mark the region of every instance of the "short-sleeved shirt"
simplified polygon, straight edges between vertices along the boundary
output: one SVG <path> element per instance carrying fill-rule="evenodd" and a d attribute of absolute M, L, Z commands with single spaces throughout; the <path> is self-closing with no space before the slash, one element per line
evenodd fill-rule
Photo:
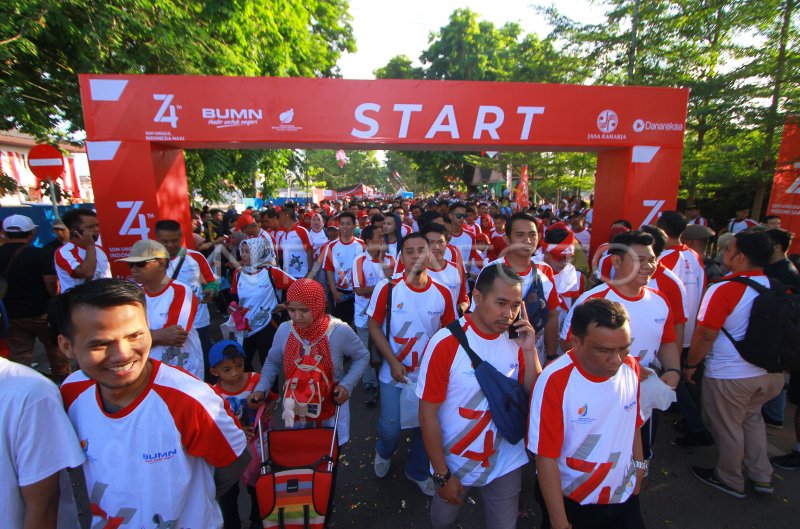
<path fill-rule="evenodd" d="M 669 269 L 659 263 L 653 275 L 648 283 L 648 286 L 658 291 L 666 297 L 670 304 L 673 315 L 673 324 L 678 325 L 687 322 L 687 315 L 688 311 L 686 290 L 682 281 Z"/>
<path fill-rule="evenodd" d="M 238 305 L 249 310 L 245 315 L 248 320 L 250 329 L 244 336 L 249 337 L 265 328 L 272 319 L 272 312 L 278 305 L 279 301 L 276 294 L 277 290 L 286 290 L 294 282 L 295 278 L 276 267 L 261 268 L 256 274 L 243 273 L 240 269 L 233 273 L 231 293 L 238 296 Z"/>
<path fill-rule="evenodd" d="M 312 246 L 308 231 L 297 223 L 293 227 L 286 231 L 279 245 L 279 249 L 282 259 L 282 269 L 286 272 L 294 277 L 307 277 L 311 264 L 308 259 L 308 251 Z"/>
<path fill-rule="evenodd" d="M 67 416 L 63 411 L 63 404 L 57 387 L 43 376 L 32 369 L 0 357 L 0 527 L 12 529 L 22 528 L 26 508 L 19 488 L 34 484 L 64 469 L 77 467 L 84 463 L 85 457 L 77 437 Z"/>
<path fill-rule="evenodd" d="M 189 287 L 178 281 L 172 280 L 158 292 L 151 293 L 145 288 L 146 306 L 149 328 L 157 330 L 178 325 L 188 332 L 188 337 L 181 347 L 162 345 L 153 345 L 149 355 L 154 359 L 184 369 L 201 379 L 204 378 L 203 352 L 197 331 L 195 327 L 195 319 L 197 312 L 198 300 Z"/>
<path fill-rule="evenodd" d="M 727 225 L 727 228 L 729 232 L 734 234 L 759 225 L 759 223 L 754 220 L 749 218 L 738 221 L 734 218 L 729 221 Z"/>
<path fill-rule="evenodd" d="M 584 370 L 570 351 L 545 367 L 536 381 L 531 399 L 527 448 L 539 456 L 558 460 L 563 495 L 580 504 L 617 504 L 625 502 L 632 494 L 636 483 L 636 473 L 633 464 L 633 444 L 636 430 L 642 423 L 639 411 L 639 364 L 629 355 L 615 375 L 609 378 L 595 377 Z"/>
<path fill-rule="evenodd" d="M 513 445 L 502 437 L 493 421 L 489 404 L 477 380 L 469 357 L 449 330 L 441 329 L 430 339 L 423 356 L 416 392 L 421 399 L 433 403 L 441 403 L 438 413 L 446 462 L 449 470 L 466 486 L 482 486 L 526 464 L 527 460 L 524 443 L 520 441 Z M 524 355 L 518 344 L 509 338 L 506 332 L 499 335 L 485 334 L 475 327 L 468 315 L 458 320 L 465 332 L 469 345 L 483 361 L 488 362 L 505 375 L 522 383 L 525 371 Z"/>
<path fill-rule="evenodd" d="M 310 241 L 314 249 L 314 253 L 313 256 L 315 260 L 319 259 L 322 253 L 322 249 L 329 241 L 325 232 L 325 230 L 320 230 L 319 232 L 315 232 L 312 230 L 308 231 Z"/>
<path fill-rule="evenodd" d="M 147 386 L 133 402 L 115 413 L 107 413 L 100 404 L 99 388 L 80 371 L 71 374 L 60 388 L 64 404 L 87 458 L 83 466 L 91 505 L 93 527 L 103 527 L 111 517 L 126 517 L 129 527 L 152 527 L 156 519 L 174 523 L 174 527 L 222 529 L 222 516 L 215 497 L 214 468 L 231 466 L 246 448 L 246 437 L 226 403 L 209 385 L 176 368 L 151 359 L 152 370 Z"/>
<path fill-rule="evenodd" d="M 630 319 L 631 347 L 631 354 L 639 360 L 640 364 L 646 367 L 660 367 L 660 362 L 657 355 L 662 343 L 674 342 L 676 337 L 674 326 L 674 319 L 669 302 L 663 294 L 649 287 L 643 287 L 639 295 L 632 298 L 624 295 L 608 284 L 602 284 L 586 292 L 577 299 L 570 309 L 561 331 L 560 336 L 562 340 L 569 340 L 571 336 L 571 322 L 573 313 L 576 307 L 588 300 L 597 298 L 606 299 L 622 304 L 626 310 Z"/>
<path fill-rule="evenodd" d="M 456 319 L 449 290 L 429 277 L 425 286 L 421 288 L 412 287 L 406 281 L 404 277 L 392 280 L 391 328 L 389 334 L 389 343 L 396 358 L 412 372 L 419 367 L 423 352 L 428 341 L 438 330 Z M 383 280 L 375 287 L 366 314 L 382 326 L 386 319 L 389 280 Z M 389 363 L 384 361 L 379 371 L 379 381 L 389 384 L 396 384 L 392 377 Z"/>
<path fill-rule="evenodd" d="M 6 278 L 8 287 L 4 302 L 9 319 L 25 318 L 46 314 L 50 297 L 42 276 L 55 276 L 54 262 L 49 254 L 45 250 L 22 243 L 18 243 L 10 241 L 0 246 L 0 275 L 6 269 L 14 253 L 23 247 L 12 263 Z"/>
<path fill-rule="evenodd" d="M 475 235 L 463 228 L 459 235 L 453 235 L 447 244 L 455 247 L 459 250 L 461 261 L 465 266 L 469 261 L 470 256 L 475 246 Z M 445 258 L 449 260 L 454 260 L 446 255 Z"/>
<path fill-rule="evenodd" d="M 533 282 L 534 274 L 537 274 L 542 284 L 544 297 L 548 310 L 555 310 L 560 307 L 567 308 L 559 296 L 556 288 L 554 275 L 551 267 L 545 263 L 535 263 L 532 259 L 526 271 L 518 272 L 522 280 L 522 299 L 525 300 Z M 486 266 L 494 265 L 500 263 L 513 268 L 507 256 L 488 263 L 487 262 Z M 470 308 L 471 312 L 475 310 L 474 298 Z"/>
<path fill-rule="evenodd" d="M 353 266 L 356 257 L 362 254 L 366 249 L 365 243 L 359 239 L 355 238 L 349 243 L 344 243 L 341 239 L 337 239 L 329 243 L 325 250 L 324 265 L 324 270 L 333 272 L 335 281 L 335 287 L 340 290 L 351 292 L 353 288 L 352 274 Z"/>
<path fill-rule="evenodd" d="M 67 242 L 56 251 L 55 256 L 55 267 L 60 285 L 61 293 L 65 292 L 78 285 L 82 284 L 87 280 L 74 277 L 75 269 L 83 263 L 87 252 L 82 248 L 77 246 L 71 242 Z M 109 259 L 100 245 L 96 244 L 96 263 L 95 272 L 92 279 L 111 278 L 111 273 Z"/>
<path fill-rule="evenodd" d="M 209 283 L 215 282 L 217 278 L 213 272 L 207 260 L 203 254 L 193 250 L 185 249 L 186 254 L 178 275 L 175 279 L 190 287 L 195 296 L 199 298 L 203 298 L 203 285 Z M 210 323 L 210 317 L 207 304 L 203 303 L 198 305 L 197 314 L 195 318 L 195 327 L 200 328 L 207 327 Z M 180 257 L 177 256 L 170 260 L 167 269 L 167 274 L 170 278 L 174 275 L 174 271 L 180 261 Z"/>
<path fill-rule="evenodd" d="M 463 268 L 450 261 L 445 261 L 443 266 L 437 270 L 429 266 L 427 270 L 428 275 L 441 284 L 448 288 L 451 294 L 454 305 L 454 310 L 457 315 L 457 305 L 460 303 L 469 303 L 469 297 L 467 292 L 465 272 Z"/>
<path fill-rule="evenodd" d="M 247 397 L 254 391 L 256 386 L 260 380 L 260 374 L 253 372 L 247 372 L 243 375 L 247 378 L 244 385 L 237 393 L 231 393 L 225 390 L 219 382 L 213 386 L 214 391 L 221 397 L 226 400 L 231 411 L 242 426 L 252 426 L 254 422 L 255 416 L 254 410 L 250 409 L 247 404 Z"/>
<path fill-rule="evenodd" d="M 710 286 L 703 298 L 698 315 L 697 325 L 719 331 L 724 327 L 736 341 L 742 340 L 746 334 L 753 303 L 758 294 L 754 289 L 742 284 L 726 280 L 738 276 L 747 277 L 765 286 L 769 286 L 769 279 L 760 271 L 726 275 L 720 282 Z M 719 379 L 730 379 L 749 378 L 767 374 L 765 370 L 744 360 L 728 337 L 720 331 L 705 358 L 705 377 Z"/>
<path fill-rule="evenodd" d="M 701 216 L 693 219 L 687 219 L 687 225 L 697 225 L 708 226 L 708 220 Z"/>
<path fill-rule="evenodd" d="M 659 262 L 675 274 L 685 286 L 686 314 L 687 319 L 684 332 L 684 340 L 683 347 L 689 347 L 694 331 L 697 314 L 706 284 L 705 268 L 701 257 L 693 250 L 685 245 L 680 245 L 665 249 L 659 257 Z"/>
<path fill-rule="evenodd" d="M 386 279 L 386 275 L 383 267 L 386 266 L 389 270 L 393 270 L 395 265 L 394 257 L 387 255 L 384 256 L 383 262 L 372 259 L 368 252 L 356 257 L 353 267 L 353 288 L 375 287 L 379 281 Z M 363 296 L 356 294 L 354 304 L 354 326 L 363 328 L 367 327 L 367 322 L 368 318 L 366 312 L 370 300 L 370 296 Z"/>

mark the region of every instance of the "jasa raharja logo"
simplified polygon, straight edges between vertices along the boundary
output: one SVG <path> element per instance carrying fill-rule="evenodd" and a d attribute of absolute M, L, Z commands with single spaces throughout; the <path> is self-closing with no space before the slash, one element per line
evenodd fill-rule
<path fill-rule="evenodd" d="M 588 417 L 589 407 L 587 403 L 584 403 L 584 405 L 579 407 L 577 411 L 577 418 L 573 420 L 574 423 L 586 425 L 591 424 L 595 419 Z"/>
<path fill-rule="evenodd" d="M 143 453 L 142 457 L 145 462 L 149 464 L 157 463 L 163 461 L 171 459 L 177 455 L 177 449 L 171 449 L 163 452 L 159 451 L 148 453 Z"/>
<path fill-rule="evenodd" d="M 578 411 L 578 416 L 581 417 L 585 417 L 588 413 L 588 404 L 585 404 L 579 408 Z"/>

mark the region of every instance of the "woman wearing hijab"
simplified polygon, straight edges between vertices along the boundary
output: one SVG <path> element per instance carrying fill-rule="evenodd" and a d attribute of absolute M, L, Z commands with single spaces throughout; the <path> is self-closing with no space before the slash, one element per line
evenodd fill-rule
<path fill-rule="evenodd" d="M 247 402 L 256 407 L 264 401 L 265 393 L 282 373 L 284 379 L 291 374 L 297 360 L 306 355 L 321 355 L 323 368 L 332 372 L 334 384 L 331 399 L 341 406 L 337 433 L 340 446 L 349 440 L 349 397 L 369 362 L 369 353 L 352 329 L 344 322 L 325 313 L 325 295 L 320 283 L 305 278 L 294 281 L 287 291 L 286 305 L 291 320 L 281 324 L 277 331 L 261 373 L 261 379 Z M 320 417 L 324 425 L 331 426 L 333 421 L 331 417 Z M 349 369 L 344 372 L 344 356 L 352 360 Z"/>
<path fill-rule="evenodd" d="M 246 354 L 245 371 L 253 371 L 252 358 L 257 351 L 262 365 L 278 327 L 278 322 L 273 320 L 273 313 L 284 308 L 280 303 L 278 290 L 287 290 L 296 279 L 276 267 L 268 266 L 267 261 L 269 250 L 264 239 L 257 237 L 241 241 L 239 245 L 242 266 L 233 273 L 231 291 L 233 298 L 244 313 L 247 324 L 242 345 Z M 235 327 L 233 315 L 236 309 L 228 308 L 231 316 L 226 325 Z"/>

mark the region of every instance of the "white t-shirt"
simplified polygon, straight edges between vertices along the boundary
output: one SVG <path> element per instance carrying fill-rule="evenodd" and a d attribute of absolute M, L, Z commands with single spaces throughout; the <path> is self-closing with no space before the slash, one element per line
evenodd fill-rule
<path fill-rule="evenodd" d="M 520 441 L 513 445 L 501 436 L 493 421 L 488 402 L 477 380 L 469 357 L 448 329 L 440 329 L 430 340 L 424 353 L 416 390 L 417 396 L 428 402 L 441 404 L 438 414 L 447 465 L 450 471 L 466 486 L 483 486 L 528 463 L 524 443 Z M 499 335 L 487 335 L 476 329 L 468 315 L 459 320 L 466 334 L 469 345 L 482 360 L 488 362 L 500 372 L 522 383 L 525 371 L 524 356 L 519 346 L 504 333 Z"/>
<path fill-rule="evenodd" d="M 591 231 L 587 228 L 585 228 L 579 232 L 573 230 L 573 233 L 575 238 L 580 244 L 586 254 L 588 255 L 590 248 Z"/>
<path fill-rule="evenodd" d="M 557 459 L 561 477 L 562 492 L 565 496 L 580 504 L 617 504 L 625 502 L 632 495 L 636 482 L 636 473 L 633 464 L 633 444 L 636 429 L 643 424 L 639 412 L 639 364 L 629 355 L 613 377 L 603 378 L 593 376 L 581 369 L 571 351 L 545 367 L 535 384 L 531 402 L 527 447 L 532 452 L 543 457 Z"/>
<path fill-rule="evenodd" d="M 575 308 L 587 300 L 596 298 L 605 299 L 622 304 L 625 308 L 630 319 L 631 355 L 639 360 L 640 364 L 648 368 L 652 366 L 660 367 L 660 362 L 656 354 L 663 343 L 675 342 L 675 333 L 673 315 L 669 302 L 663 294 L 649 287 L 644 287 L 637 297 L 631 298 L 622 294 L 609 284 L 602 284 L 586 292 L 579 297 L 570 309 L 564 322 L 560 335 L 562 340 L 569 340 L 571 336 L 571 321 Z"/>
<path fill-rule="evenodd" d="M 154 294 L 145 289 L 147 317 L 150 329 L 158 330 L 175 325 L 179 325 L 188 332 L 188 336 L 182 347 L 159 345 L 153 345 L 149 355 L 154 359 L 186 370 L 202 380 L 204 376 L 203 351 L 194 323 L 198 304 L 198 299 L 187 285 L 174 280 Z"/>
<path fill-rule="evenodd" d="M 725 328 L 736 341 L 742 340 L 746 334 L 753 303 L 758 294 L 754 289 L 742 284 L 725 280 L 738 276 L 747 277 L 765 286 L 769 286 L 769 279 L 760 271 L 726 275 L 720 282 L 710 286 L 703 298 L 698 314 L 697 324 L 714 330 L 720 330 L 705 359 L 705 377 L 719 379 L 734 379 L 755 377 L 768 373 L 763 369 L 744 360 L 728 337 L 720 329 Z"/>
<path fill-rule="evenodd" d="M 409 286 L 404 277 L 392 280 L 392 305 L 390 337 L 389 342 L 395 355 L 411 372 L 419 367 L 423 352 L 428 341 L 438 330 L 456 319 L 449 290 L 429 277 L 426 285 L 420 289 Z M 385 321 L 389 280 L 383 280 L 376 286 L 367 309 L 367 315 L 383 326 Z M 391 372 L 388 362 L 384 361 L 379 371 L 379 379 L 382 383 L 397 384 L 391 376 Z"/>
<path fill-rule="evenodd" d="M 544 296 L 548 310 L 554 310 L 559 307 L 566 308 L 559 296 L 556 288 L 552 268 L 545 263 L 531 261 L 529 267 L 522 273 L 518 273 L 522 280 L 522 299 L 525 301 L 533 281 L 533 273 L 537 274 L 542 283 L 543 291 Z M 484 267 L 500 263 L 505 264 L 512 268 L 507 256 L 487 263 Z M 475 310 L 474 298 L 471 303 L 470 312 Z"/>
<path fill-rule="evenodd" d="M 674 273 L 683 283 L 686 293 L 686 321 L 683 347 L 689 347 L 694 332 L 697 314 L 706 284 L 706 276 L 702 259 L 695 251 L 684 245 L 679 245 L 664 250 L 659 257 L 659 262 Z"/>
<path fill-rule="evenodd" d="M 312 231 L 314 230 L 308 230 L 309 239 L 314 249 L 314 253 L 313 256 L 315 260 L 319 259 L 321 252 L 322 247 L 328 242 L 328 239 L 324 229 L 317 232 Z"/>
<path fill-rule="evenodd" d="M 243 273 L 240 269 L 235 271 L 233 275 L 231 293 L 238 296 L 238 305 L 248 309 L 246 316 L 251 330 L 245 332 L 245 336 L 249 337 L 260 331 L 272 321 L 272 312 L 280 302 L 276 296 L 276 290 L 286 290 L 296 279 L 277 267 L 261 268 L 256 274 Z"/>
<path fill-rule="evenodd" d="M 727 228 L 729 232 L 734 234 L 759 225 L 759 223 L 754 220 L 748 218 L 738 221 L 734 218 L 729 221 L 727 225 Z"/>
<path fill-rule="evenodd" d="M 69 376 L 60 389 L 65 406 L 88 460 L 83 466 L 93 514 L 91 527 L 104 527 L 103 522 L 111 517 L 126 516 L 130 527 L 154 527 L 156 518 L 184 529 L 218 529 L 222 527 L 222 516 L 215 496 L 214 469 L 231 465 L 246 448 L 246 439 L 226 404 L 209 385 L 173 367 L 151 359 L 152 371 L 148 385 L 134 402 L 114 413 L 108 413 L 101 407 L 98 387 L 80 371 Z"/>
<path fill-rule="evenodd" d="M 175 279 L 190 287 L 197 298 L 203 298 L 203 285 L 209 283 L 213 282 L 217 279 L 203 254 L 193 250 L 185 249 L 186 255 L 178 275 Z M 195 327 L 200 328 L 207 327 L 210 323 L 210 318 L 207 303 L 198 304 L 197 314 L 195 318 Z M 172 278 L 175 269 L 180 261 L 180 257 L 177 256 L 169 261 L 167 271 L 167 276 Z"/>
<path fill-rule="evenodd" d="M 279 246 L 282 258 L 282 269 L 289 274 L 298 278 L 307 276 L 311 265 L 308 261 L 308 251 L 312 246 L 308 231 L 303 227 L 296 223 L 292 228 L 287 231 L 283 237 Z"/>
<path fill-rule="evenodd" d="M 355 238 L 349 243 L 344 243 L 341 239 L 337 239 L 329 243 L 326 248 L 324 260 L 324 270 L 333 272 L 336 284 L 336 288 L 343 291 L 352 291 L 352 269 L 355 258 L 363 253 L 366 249 L 365 243 L 359 239 Z"/>
<path fill-rule="evenodd" d="M 439 283 L 447 287 L 451 294 L 454 306 L 454 312 L 458 315 L 457 306 L 460 303 L 469 303 L 469 298 L 466 285 L 466 279 L 463 268 L 450 261 L 445 261 L 444 266 L 440 269 L 436 270 L 429 266 L 427 272 L 429 276 Z"/>
<path fill-rule="evenodd" d="M 0 356 L 0 527 L 7 529 L 21 529 L 26 511 L 20 488 L 34 484 L 64 469 L 77 467 L 84 463 L 85 458 L 76 434 L 63 409 L 63 403 L 57 387 L 43 376 L 30 368 L 7 360 Z M 71 488 L 61 490 L 62 504 L 70 503 L 72 498 Z M 59 528 L 68 526 L 63 524 L 59 515 Z M 77 517 L 69 527 L 77 527 Z"/>
<path fill-rule="evenodd" d="M 688 322 L 686 315 L 688 311 L 686 290 L 682 281 L 669 269 L 659 262 L 656 269 L 647 286 L 660 292 L 669 301 L 673 316 L 673 323 L 677 325 Z"/>
<path fill-rule="evenodd" d="M 462 263 L 466 266 L 469 261 L 470 256 L 475 245 L 475 236 L 470 232 L 463 228 L 462 231 L 458 236 L 452 235 L 448 243 L 458 249 L 460 253 Z M 454 260 L 449 258 L 445 255 L 446 260 Z"/>
<path fill-rule="evenodd" d="M 382 262 L 372 259 L 368 253 L 364 253 L 356 258 L 353 267 L 353 288 L 374 287 L 380 281 L 386 279 L 386 275 L 383 266 L 387 266 L 389 270 L 393 270 L 395 265 L 394 257 L 386 254 Z M 356 295 L 354 303 L 354 326 L 362 328 L 367 328 L 367 318 L 366 311 L 371 297 Z"/>
<path fill-rule="evenodd" d="M 219 382 L 213 386 L 214 391 L 227 402 L 231 411 L 242 426 L 252 426 L 255 418 L 255 410 L 250 409 L 247 404 L 247 397 L 254 391 L 256 386 L 260 380 L 260 374 L 253 372 L 245 372 L 246 381 L 243 387 L 237 393 L 231 393 L 225 390 Z"/>
<path fill-rule="evenodd" d="M 76 286 L 85 283 L 85 279 L 73 277 L 75 269 L 83 263 L 86 255 L 86 251 L 80 247 L 71 242 L 67 242 L 56 250 L 55 255 L 55 266 L 57 275 L 62 293 Z M 96 265 L 93 279 L 108 278 L 112 277 L 110 267 L 109 260 L 105 252 L 99 244 L 95 244 L 96 248 Z"/>

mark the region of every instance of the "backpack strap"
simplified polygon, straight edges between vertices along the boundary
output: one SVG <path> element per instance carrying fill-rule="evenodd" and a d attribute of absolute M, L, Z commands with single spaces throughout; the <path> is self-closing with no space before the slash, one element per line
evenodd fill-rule
<path fill-rule="evenodd" d="M 176 280 L 180 272 L 184 263 L 187 253 L 186 248 L 181 248 L 179 251 L 180 259 L 173 272 L 171 279 Z"/>
<path fill-rule="evenodd" d="M 2 276 L 7 277 L 13 264 L 17 258 L 28 245 L 26 244 L 21 244 L 20 247 L 15 250 L 4 269 Z"/>
<path fill-rule="evenodd" d="M 309 355 L 312 347 L 322 340 L 329 337 L 333 331 L 334 327 L 332 319 L 329 323 L 323 336 L 322 336 L 313 342 L 307 345 L 304 344 L 304 339 L 300 337 L 295 328 L 294 323 L 290 321 L 290 331 L 295 337 L 298 341 L 303 347 L 305 352 L 304 355 Z"/>
<path fill-rule="evenodd" d="M 759 295 L 770 292 L 772 285 L 772 281 L 768 279 L 770 282 L 770 287 L 766 287 L 748 277 L 738 276 L 725 280 L 726 281 L 740 283 L 757 291 Z M 738 348 L 739 344 L 732 336 L 726 328 L 721 327 L 721 331 L 732 343 L 738 352 L 741 354 Z"/>
<path fill-rule="evenodd" d="M 392 297 L 393 285 L 392 280 L 390 277 L 388 284 L 386 315 L 386 336 L 387 340 L 391 345 L 391 317 Z"/>
<path fill-rule="evenodd" d="M 473 368 L 476 369 L 483 361 L 468 344 L 468 340 L 463 328 L 462 328 L 459 320 L 456 320 L 445 326 L 457 340 L 462 348 L 465 350 L 471 361 Z"/>

